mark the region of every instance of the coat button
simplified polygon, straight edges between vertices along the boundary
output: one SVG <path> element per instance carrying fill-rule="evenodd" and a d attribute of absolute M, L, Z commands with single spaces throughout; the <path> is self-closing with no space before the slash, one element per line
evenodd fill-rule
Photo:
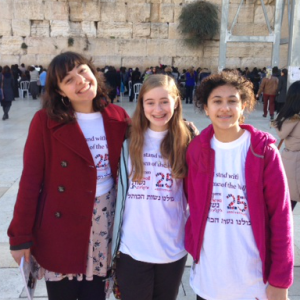
<path fill-rule="evenodd" d="M 68 165 L 67 161 L 61 161 L 61 166 L 65 168 L 65 167 L 69 166 Z"/>
<path fill-rule="evenodd" d="M 60 186 L 59 185 L 58 190 L 60 193 L 65 192 L 65 187 L 64 186 Z"/>
<path fill-rule="evenodd" d="M 61 213 L 60 212 L 56 212 L 55 215 L 56 218 L 61 218 Z"/>

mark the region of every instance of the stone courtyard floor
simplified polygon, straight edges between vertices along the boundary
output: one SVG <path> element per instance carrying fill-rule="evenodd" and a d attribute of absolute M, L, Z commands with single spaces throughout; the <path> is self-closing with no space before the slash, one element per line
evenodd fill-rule
<path fill-rule="evenodd" d="M 18 99 L 13 102 L 9 119 L 5 121 L 0 121 L 0 300 L 15 300 L 26 297 L 20 274 L 16 264 L 11 257 L 9 251 L 8 239 L 6 234 L 7 228 L 12 217 L 13 208 L 16 197 L 20 177 L 22 169 L 22 157 L 24 144 L 27 136 L 28 128 L 31 119 L 33 115 L 40 107 L 40 100 L 35 100 L 29 99 Z M 300 300 L 300 203 L 294 211 L 295 245 L 295 277 L 293 286 L 290 288 L 289 295 L 291 300 Z M 261 130 L 270 132 L 277 138 L 278 138 L 274 129 L 270 127 L 269 119 L 262 118 L 262 104 L 258 103 L 254 111 L 246 118 L 246 122 L 253 125 Z M 200 131 L 210 123 L 208 118 L 204 115 L 195 112 L 194 105 L 183 103 L 183 112 L 186 119 L 195 123 Z M 188 283 L 190 259 L 189 259 L 183 278 L 183 285 L 180 289 L 178 300 L 185 300 L 196 299 L 196 298 Z M 39 281 L 34 299 L 47 299 L 46 291 L 44 281 Z M 124 97 L 122 102 L 116 104 L 124 107 L 131 116 L 137 104 L 128 102 L 128 97 Z M 113 300 L 112 295 L 109 299 Z M 186 297 L 184 294 L 185 289 Z"/>

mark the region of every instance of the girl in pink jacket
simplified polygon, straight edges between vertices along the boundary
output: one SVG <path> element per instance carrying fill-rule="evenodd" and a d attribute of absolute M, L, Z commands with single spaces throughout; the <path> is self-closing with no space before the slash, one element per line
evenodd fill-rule
<path fill-rule="evenodd" d="M 190 210 L 190 215 L 186 227 L 185 245 L 187 250 L 194 258 L 194 263 L 191 269 L 190 283 L 199 300 L 287 300 L 287 289 L 292 284 L 293 274 L 293 246 L 291 212 L 287 182 L 278 150 L 274 145 L 275 139 L 267 133 L 260 131 L 249 125 L 241 125 L 244 119 L 243 114 L 244 110 L 252 110 L 255 100 L 251 83 L 237 73 L 229 71 L 210 76 L 202 81 L 196 92 L 196 107 L 204 111 L 213 123 L 205 129 L 190 144 L 187 151 L 188 174 L 185 181 Z"/>

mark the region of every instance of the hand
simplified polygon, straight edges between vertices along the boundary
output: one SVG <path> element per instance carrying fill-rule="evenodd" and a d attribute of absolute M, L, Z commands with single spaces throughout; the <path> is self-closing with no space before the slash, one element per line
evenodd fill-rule
<path fill-rule="evenodd" d="M 187 121 L 185 120 L 186 125 L 190 128 L 195 135 L 199 135 L 200 133 L 196 126 L 195 126 L 193 122 Z"/>
<path fill-rule="evenodd" d="M 288 300 L 288 289 L 276 288 L 269 284 L 266 289 L 267 299 L 270 300 Z"/>
<path fill-rule="evenodd" d="M 29 263 L 30 257 L 30 249 L 24 249 L 20 250 L 12 250 L 11 253 L 12 256 L 17 263 L 19 265 L 20 265 L 21 259 L 24 255 L 25 259 L 25 261 Z"/>

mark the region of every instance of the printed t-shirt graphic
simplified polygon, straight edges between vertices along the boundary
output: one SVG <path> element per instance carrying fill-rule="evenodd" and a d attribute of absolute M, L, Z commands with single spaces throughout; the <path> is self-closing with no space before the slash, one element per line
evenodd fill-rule
<path fill-rule="evenodd" d="M 206 225 L 203 243 L 200 255 L 200 261 L 191 270 L 191 275 L 190 282 L 193 289 L 197 294 L 205 299 L 216 300 L 252 300 L 256 297 L 260 300 L 267 300 L 265 292 L 266 287 L 263 283 L 262 274 L 262 265 L 258 250 L 254 239 L 249 212 L 247 198 L 247 192 L 245 184 L 245 166 L 246 156 L 249 149 L 251 136 L 249 132 L 245 131 L 239 139 L 229 143 L 223 143 L 217 140 L 214 135 L 211 141 L 211 146 L 215 151 L 215 163 L 212 198 Z"/>
<path fill-rule="evenodd" d="M 76 113 L 78 123 L 82 131 L 92 155 L 97 171 L 97 181 L 96 196 L 102 195 L 110 191 L 113 185 L 113 180 L 110 167 L 109 160 L 109 156 L 107 143 L 103 120 L 101 113 L 98 112 L 94 113 L 87 114 L 81 113 Z"/>
<path fill-rule="evenodd" d="M 123 220 L 120 251 L 131 256 L 136 260 L 154 263 L 166 263 L 178 260 L 183 257 L 186 253 L 183 242 L 184 238 L 184 228 L 186 220 L 186 201 L 183 190 L 183 181 L 172 178 L 170 167 L 169 163 L 162 158 L 160 151 L 160 145 L 167 132 L 155 132 L 149 129 L 145 132 L 145 139 L 143 151 L 144 177 L 141 182 L 134 182 L 129 177 L 129 188 L 126 200 Z M 131 162 L 129 157 L 128 166 L 131 171 Z"/>

